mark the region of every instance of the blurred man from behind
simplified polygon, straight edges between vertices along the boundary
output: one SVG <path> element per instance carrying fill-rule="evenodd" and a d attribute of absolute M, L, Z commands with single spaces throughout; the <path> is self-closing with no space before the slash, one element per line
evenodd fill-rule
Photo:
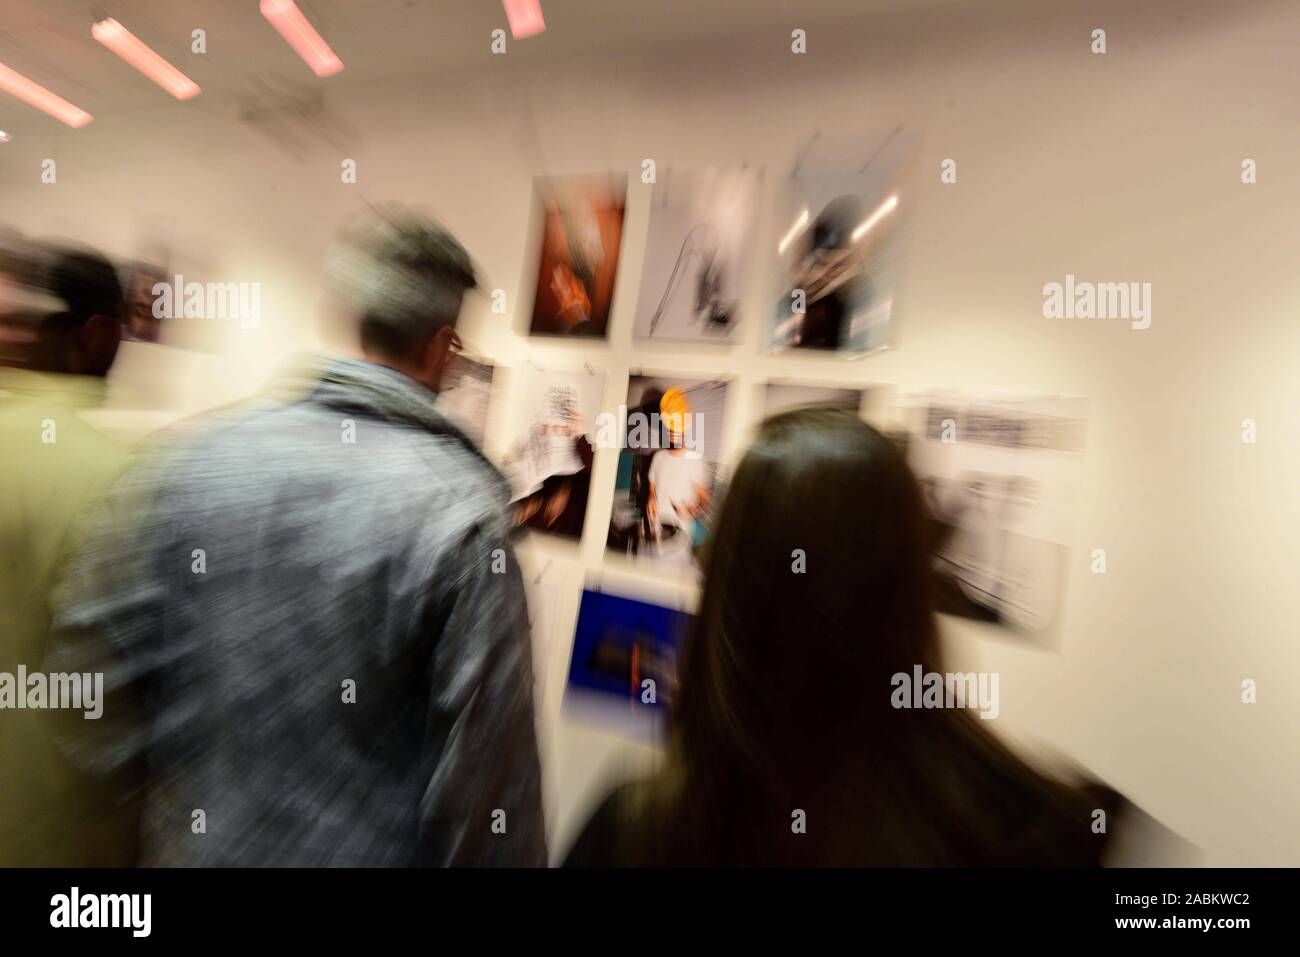
<path fill-rule="evenodd" d="M 0 673 L 10 676 L 41 671 L 49 625 L 48 598 L 58 559 L 81 507 L 111 481 L 126 463 L 126 451 L 82 419 L 80 414 L 102 404 L 119 341 L 122 291 L 114 266 L 96 252 L 62 250 L 51 254 L 37 283 L 67 308 L 33 321 L 35 338 L 25 356 L 11 356 L 26 368 L 0 368 L 0 441 L 6 465 L 0 472 Z M 0 710 L 0 762 L 6 783 L 0 790 L 0 866 L 119 863 L 131 857 L 135 826 L 129 807 L 100 807 L 54 751 L 41 711 L 17 707 L 16 699 Z M 98 807 L 96 820 L 90 821 L 90 804 Z"/>
<path fill-rule="evenodd" d="M 502 477 L 434 404 L 443 368 L 458 343 L 455 328 L 464 292 L 476 285 L 471 262 L 457 241 L 433 223 L 399 210 L 367 215 L 344 234 L 328 265 L 333 298 L 358 321 L 364 359 L 321 360 L 285 379 L 279 398 L 217 413 L 134 470 L 101 512 L 68 576 L 57 610 L 50 670 L 105 670 L 105 716 L 63 742 L 76 763 L 106 774 L 143 755 L 149 767 L 141 834 L 144 865 L 408 865 L 545 864 L 545 852 L 526 610 L 520 576 L 509 541 L 508 493 Z"/>

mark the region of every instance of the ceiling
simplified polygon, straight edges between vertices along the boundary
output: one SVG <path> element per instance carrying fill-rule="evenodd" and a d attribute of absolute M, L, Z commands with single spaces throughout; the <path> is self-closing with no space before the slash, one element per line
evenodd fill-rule
<path fill-rule="evenodd" d="M 256 0 L 5 0 L 0 5 L 0 60 L 96 116 L 154 108 L 171 101 L 165 93 L 90 38 L 90 26 L 98 16 L 111 16 L 202 86 L 207 103 L 239 97 L 253 87 L 361 83 L 399 75 L 472 68 L 495 59 L 488 48 L 492 29 L 507 27 L 500 0 L 298 0 L 299 6 L 344 61 L 343 74 L 319 81 L 259 13 Z M 841 19 L 962 4 L 958 0 L 542 0 L 548 29 L 537 37 L 508 43 L 511 63 L 525 63 L 750 34 Z M 55 122 L 0 93 L 0 130 L 34 122 Z M 206 32 L 207 54 L 191 53 L 191 31 L 200 28 Z"/>

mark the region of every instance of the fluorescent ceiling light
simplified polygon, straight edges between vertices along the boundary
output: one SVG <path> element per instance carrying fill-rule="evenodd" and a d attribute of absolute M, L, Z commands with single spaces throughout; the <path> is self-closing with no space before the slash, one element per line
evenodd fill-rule
<path fill-rule="evenodd" d="M 870 216 L 854 229 L 850 238 L 852 242 L 858 241 L 882 218 L 893 210 L 898 204 L 898 198 L 896 194 L 891 196 L 874 211 Z"/>
<path fill-rule="evenodd" d="M 513 38 L 524 39 L 545 31 L 545 24 L 539 0 L 503 0 L 505 10 Z"/>
<path fill-rule="evenodd" d="M 141 41 L 117 21 L 110 17 L 93 24 L 92 31 L 93 38 L 177 99 L 187 100 L 199 94 L 200 87 L 165 59 Z"/>
<path fill-rule="evenodd" d="M 0 90 L 7 92 L 73 128 L 79 128 L 91 122 L 93 116 L 63 99 L 44 87 L 0 63 Z"/>
<path fill-rule="evenodd" d="M 791 228 L 780 241 L 778 247 L 778 254 L 783 254 L 789 245 L 802 231 L 807 226 L 809 219 L 809 210 L 805 207 Z"/>
<path fill-rule="evenodd" d="M 5 131 L 0 129 L 0 143 L 10 142 L 11 136 Z"/>
<path fill-rule="evenodd" d="M 307 64 L 317 76 L 326 77 L 334 75 L 342 71 L 344 67 L 340 59 L 311 25 L 293 0 L 261 0 L 260 9 L 262 14 Z"/>

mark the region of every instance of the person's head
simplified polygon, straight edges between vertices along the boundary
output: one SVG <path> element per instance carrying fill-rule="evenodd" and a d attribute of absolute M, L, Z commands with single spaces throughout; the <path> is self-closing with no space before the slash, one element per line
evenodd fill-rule
<path fill-rule="evenodd" d="M 944 674 L 933 613 L 922 494 L 898 447 L 847 410 L 811 406 L 769 418 L 733 476 L 705 560 L 705 585 L 694 627 L 683 649 L 679 687 L 674 694 L 671 760 L 627 809 L 654 822 L 650 852 L 655 862 L 717 865 L 932 864 L 1094 860 L 1098 851 L 1087 822 L 1096 799 L 1042 775 L 1004 746 L 967 708 L 897 708 L 895 675 Z M 1025 808 L 1038 808 L 1061 829 L 1059 841 L 1043 849 L 1016 847 Z M 796 810 L 804 810 L 806 830 L 795 832 Z"/>
<path fill-rule="evenodd" d="M 47 317 L 39 326 L 35 365 L 45 371 L 100 376 L 107 376 L 120 345 L 123 289 L 115 267 L 99 253 L 89 250 L 61 250 L 55 252 L 44 282 L 49 292 L 64 302 L 67 310 Z"/>
<path fill-rule="evenodd" d="M 676 450 L 684 447 L 685 433 L 692 410 L 689 398 L 684 391 L 674 386 L 665 391 L 659 402 L 659 409 L 661 420 L 667 432 L 669 448 Z"/>
<path fill-rule="evenodd" d="M 361 347 L 368 360 L 397 369 L 437 392 L 450 354 L 460 346 L 455 327 L 465 291 L 478 287 L 474 267 L 467 252 L 449 232 L 427 217 L 403 209 L 390 208 L 368 212 L 349 224 L 332 251 L 327 269 L 330 292 L 359 325 Z"/>
<path fill-rule="evenodd" d="M 815 269 L 832 266 L 842 261 L 854 251 L 853 231 L 864 221 L 863 204 L 858 197 L 851 195 L 841 195 L 831 200 L 824 206 L 804 238 L 806 246 L 806 261 L 810 268 Z"/>
<path fill-rule="evenodd" d="M 695 630 L 685 649 L 674 731 L 674 750 L 693 791 L 718 794 L 753 785 L 797 792 L 810 781 L 836 779 L 841 768 L 887 752 L 896 737 L 912 733 L 890 704 L 892 674 L 937 666 L 936 635 L 931 606 L 922 497 L 918 484 L 894 444 L 846 410 L 812 406 L 785 412 L 766 421 L 732 478 L 705 557 L 705 583 Z"/>

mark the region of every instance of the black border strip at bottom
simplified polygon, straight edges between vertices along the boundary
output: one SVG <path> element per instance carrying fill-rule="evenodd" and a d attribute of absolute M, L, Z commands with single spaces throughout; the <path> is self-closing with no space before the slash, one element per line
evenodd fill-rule
<path fill-rule="evenodd" d="M 1067 940 L 1103 936 L 1116 940 L 1245 940 L 1233 935 L 1293 931 L 1300 871 L 1292 869 L 1160 869 L 1095 871 L 959 870 L 711 871 L 120 870 L 35 870 L 0 870 L 0 907 L 6 944 L 35 937 L 116 946 L 188 943 L 288 942 L 336 947 L 346 942 L 423 941 L 441 950 L 468 934 L 455 948 L 493 946 L 516 934 L 531 947 L 613 945 L 643 936 L 656 948 L 697 934 L 709 938 L 758 937 L 782 927 L 799 936 L 842 929 L 859 941 L 901 934 L 939 941 Z M 72 888 L 77 888 L 78 924 L 120 911 L 119 927 L 51 926 L 72 923 Z M 102 895 L 148 895 L 149 934 L 137 936 L 130 923 L 143 924 L 144 897 L 105 899 Z"/>

